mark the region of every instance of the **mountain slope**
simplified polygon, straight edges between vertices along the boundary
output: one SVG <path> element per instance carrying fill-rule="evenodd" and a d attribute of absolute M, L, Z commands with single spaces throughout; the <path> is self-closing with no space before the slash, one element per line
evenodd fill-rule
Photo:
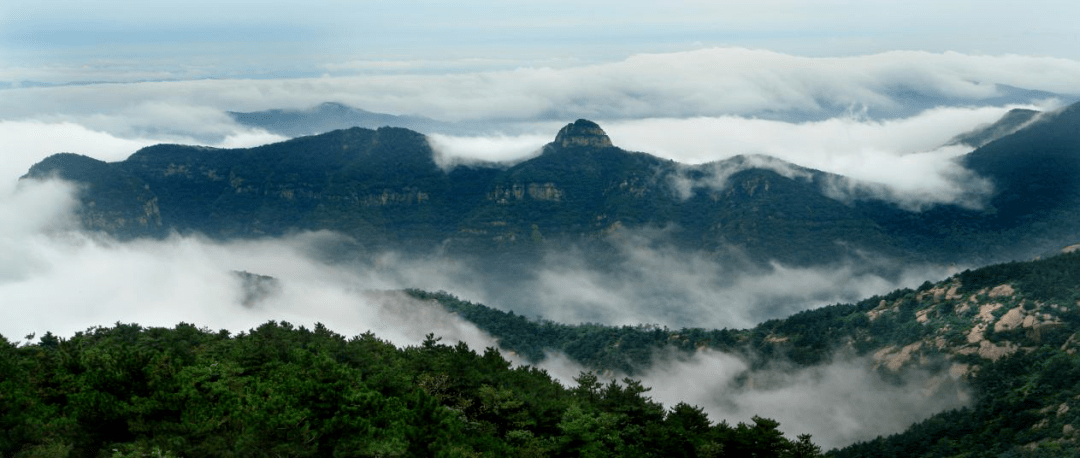
<path fill-rule="evenodd" d="M 657 361 L 688 358 L 706 348 L 736 355 L 749 363 L 741 384 L 753 385 L 757 372 L 785 360 L 801 367 L 823 366 L 838 358 L 864 358 L 886 379 L 904 380 L 905 374 L 926 370 L 937 375 L 919 389 L 928 396 L 970 396 L 970 407 L 940 413 L 896 435 L 855 444 L 830 454 L 840 457 L 899 456 L 1073 456 L 1080 448 L 1080 387 L 1075 382 L 1080 373 L 1080 253 L 1075 251 L 1041 260 L 1000 264 L 963 272 L 945 280 L 866 299 L 854 304 L 838 304 L 769 321 L 747 330 L 668 329 L 648 325 L 611 327 L 594 324 L 570 325 L 528 319 L 467 302 L 442 293 L 408 292 L 415 298 L 433 302 L 470 321 L 499 340 L 500 348 L 536 361 L 556 351 L 594 370 L 637 374 L 648 373 Z M 970 395 L 955 390 L 958 381 L 970 386 Z"/>
<path fill-rule="evenodd" d="M 1041 112 L 1020 108 L 1011 110 L 999 120 L 989 125 L 959 135 L 952 139 L 947 145 L 957 145 L 962 144 L 976 148 L 981 147 L 993 141 L 1013 133 L 1035 120 Z"/>

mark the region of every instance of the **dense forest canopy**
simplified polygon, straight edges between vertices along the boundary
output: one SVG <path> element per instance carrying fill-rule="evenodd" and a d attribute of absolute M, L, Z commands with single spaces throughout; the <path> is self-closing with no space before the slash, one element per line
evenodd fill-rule
<path fill-rule="evenodd" d="M 346 338 L 316 324 L 314 330 L 271 321 L 249 332 L 232 335 L 182 323 L 170 329 L 126 324 L 94 328 L 65 339 L 47 333 L 34 343 L 18 344 L 0 337 L 0 456 L 26 457 L 247 456 L 474 456 L 659 456 L 738 456 L 813 457 L 821 454 L 808 435 L 785 438 L 773 420 L 757 417 L 736 425 L 712 422 L 700 408 L 685 404 L 666 407 L 650 399 L 647 387 L 632 379 L 602 383 L 594 373 L 581 373 L 573 387 L 563 387 L 544 371 L 528 366 L 514 367 L 492 347 L 479 354 L 462 343 L 450 347 L 431 334 L 421 345 L 398 348 L 369 334 Z"/>

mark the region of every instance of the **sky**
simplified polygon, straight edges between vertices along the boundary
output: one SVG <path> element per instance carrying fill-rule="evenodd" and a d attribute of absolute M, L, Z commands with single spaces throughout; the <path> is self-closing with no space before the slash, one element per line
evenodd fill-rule
<path fill-rule="evenodd" d="M 305 2 L 269 0 L 256 3 L 244 1 L 141 2 L 128 0 L 106 0 L 93 2 L 8 0 L 0 8 L 0 46 L 8 79 L 60 82 L 248 77 L 267 78 L 412 71 L 473 71 L 479 69 L 574 65 L 619 60 L 637 54 L 735 46 L 813 57 L 842 57 L 902 50 L 990 55 L 1010 54 L 1080 59 L 1073 19 L 1080 14 L 1080 6 L 1067 0 L 1039 0 L 1028 2 L 957 0 L 936 1 L 850 0 L 768 0 L 753 2 L 685 0 L 662 2 L 596 0 L 592 1 L 414 1 L 391 2 L 320 0 Z"/>
<path fill-rule="evenodd" d="M 992 188 L 953 161 L 971 149 L 943 146 L 955 135 L 991 123 L 1014 107 L 1050 111 L 1080 98 L 1080 1 L 933 0 L 585 1 L 260 1 L 3 0 L 0 11 L 0 333 L 11 338 L 50 330 L 60 335 L 119 321 L 169 327 L 180 321 L 240 331 L 274 318 L 310 325 L 317 320 L 348 336 L 370 329 L 399 345 L 417 344 L 431 330 L 481 349 L 493 340 L 472 326 L 419 304 L 372 299 L 365 290 L 416 287 L 443 289 L 478 302 L 498 299 L 484 283 L 445 259 L 405 260 L 386 253 L 381 271 L 328 265 L 311 256 L 311 246 L 334 234 L 302 234 L 279 240 L 221 243 L 193 237 L 123 243 L 80 232 L 71 219 L 76 189 L 60 182 L 18 183 L 29 167 L 52 153 L 73 152 L 119 162 L 141 147 L 163 142 L 243 148 L 286 139 L 278 134 L 236 124 L 226 112 L 307 108 L 330 101 L 385 114 L 426 116 L 460 128 L 426 134 L 447 165 L 476 159 L 514 161 L 530 157 L 564 125 L 580 117 L 597 121 L 617 146 L 697 165 L 748 154 L 753 164 L 792 174 L 792 164 L 845 175 L 834 196 L 866 185 L 913 212 L 946 202 L 976 208 Z M 814 306 L 850 300 L 942 278 L 956 266 L 909 266 L 898 280 L 878 277 L 855 262 L 806 270 L 777 264 L 767 271 L 748 271 L 695 254 L 660 248 L 626 249 L 626 263 L 607 273 L 589 270 L 575 253 L 553 253 L 529 285 L 546 318 L 572 323 L 582 321 L 742 327 Z M 754 412 L 777 418 L 794 433 L 809 427 L 823 443 L 835 446 L 893 431 L 944 406 L 914 395 L 923 383 L 884 388 L 861 361 L 840 358 L 828 367 L 791 372 L 771 390 L 728 393 L 725 383 L 745 370 L 745 363 L 727 355 L 700 355 L 649 375 L 658 398 L 672 405 L 689 395 L 719 418 L 745 422 Z M 281 278 L 284 289 L 253 308 L 240 306 L 241 286 L 231 270 L 245 270 Z M 659 295 L 677 297 L 684 309 L 660 313 L 641 299 Z M 721 187 L 732 169 L 716 164 L 712 179 L 685 187 Z M 797 409 L 779 409 L 774 399 L 802 402 Z M 698 392 L 675 381 L 720 380 L 714 384 L 691 383 Z M 763 317 L 759 305 L 786 304 Z M 577 374 L 568 362 L 564 380 Z M 888 397 L 869 394 L 896 389 Z"/>

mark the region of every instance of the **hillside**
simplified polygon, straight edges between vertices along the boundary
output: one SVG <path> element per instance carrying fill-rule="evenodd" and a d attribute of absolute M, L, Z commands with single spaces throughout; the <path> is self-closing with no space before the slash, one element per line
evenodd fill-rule
<path fill-rule="evenodd" d="M 837 304 L 775 320 L 745 330 L 671 329 L 647 325 L 614 327 L 592 324 L 574 325 L 532 320 L 438 293 L 411 291 L 412 297 L 434 302 L 472 322 L 498 339 L 501 349 L 538 362 L 551 354 L 560 353 L 594 370 L 634 374 L 648 373 L 658 354 L 669 354 L 668 358 L 688 358 L 706 348 L 739 356 L 750 363 L 742 383 L 752 383 L 756 372 L 784 360 L 806 368 L 824 365 L 841 355 L 865 358 L 882 377 L 899 381 L 910 371 L 927 371 L 937 374 L 923 389 L 926 396 L 958 396 L 956 382 L 970 386 L 970 407 L 940 413 L 896 435 L 854 445 L 830 453 L 839 457 L 888 456 L 998 456 L 1005 452 L 1023 456 L 1054 456 L 1067 450 L 1080 450 L 1076 435 L 1080 422 L 1080 389 L 1074 383 L 1080 372 L 1080 255 L 1076 251 L 1041 260 L 1000 264 L 963 272 L 942 281 L 872 297 L 854 304 Z"/>
<path fill-rule="evenodd" d="M 1006 452 L 1025 453 L 1043 449 L 1048 457 L 1055 451 L 1078 450 L 1076 431 L 1080 424 L 1080 390 L 1074 383 L 1080 371 L 1080 254 L 1075 251 L 1042 260 L 1001 264 L 963 272 L 942 281 L 869 298 L 854 304 L 837 304 L 770 321 L 748 330 L 669 329 L 646 325 L 614 327 L 592 324 L 571 325 L 532 320 L 440 294 L 411 291 L 415 298 L 434 301 L 498 338 L 502 349 L 537 361 L 556 351 L 595 370 L 634 374 L 648 371 L 656 356 L 672 350 L 686 358 L 706 348 L 737 355 L 750 362 L 748 375 L 781 360 L 808 367 L 826 364 L 841 354 L 867 358 L 881 376 L 900 380 L 906 372 L 922 370 L 939 374 L 925 390 L 927 396 L 945 396 L 956 381 L 972 388 L 970 407 L 935 415 L 901 434 L 853 445 L 831 455 L 845 457 L 882 456 L 997 456 Z"/>

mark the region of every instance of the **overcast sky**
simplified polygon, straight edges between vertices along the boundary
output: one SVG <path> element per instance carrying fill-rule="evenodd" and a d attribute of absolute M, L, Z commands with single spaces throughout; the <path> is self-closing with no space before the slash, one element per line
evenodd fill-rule
<path fill-rule="evenodd" d="M 182 2 L 118 0 L 5 0 L 0 6 L 0 81 L 132 80 L 249 77 L 269 78 L 409 71 L 468 71 L 480 69 L 575 65 L 620 60 L 632 55 L 734 46 L 812 57 L 865 55 L 897 50 L 997 55 L 1012 54 L 1080 59 L 1079 3 L 1071 0 L 1033 0 L 1028 2 L 977 0 L 764 0 L 754 1 L 678 0 L 665 2 L 619 1 L 519 0 L 405 1 L 387 2 L 330 0 L 280 1 L 193 0 Z"/>

